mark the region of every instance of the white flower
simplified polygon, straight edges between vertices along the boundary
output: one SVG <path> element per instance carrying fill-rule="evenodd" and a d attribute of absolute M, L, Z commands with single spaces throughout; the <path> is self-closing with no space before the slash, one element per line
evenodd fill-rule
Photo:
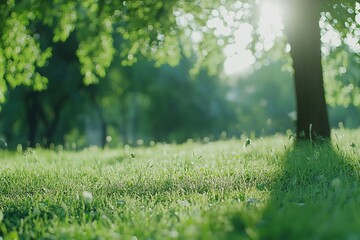
<path fill-rule="evenodd" d="M 331 181 L 331 186 L 335 189 L 337 189 L 341 187 L 341 180 L 338 178 L 336 178 Z"/>
<path fill-rule="evenodd" d="M 85 191 L 84 191 L 82 195 L 83 195 L 84 202 L 87 203 L 91 203 L 93 199 L 93 196 L 91 192 Z"/>

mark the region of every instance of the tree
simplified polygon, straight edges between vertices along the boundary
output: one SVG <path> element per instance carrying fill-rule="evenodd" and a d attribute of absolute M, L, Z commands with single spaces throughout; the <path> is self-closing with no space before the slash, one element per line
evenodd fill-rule
<path fill-rule="evenodd" d="M 347 15 L 355 12 L 355 1 L 348 1 L 348 3 L 336 4 L 326 1 L 298 0 L 286 1 L 285 31 L 288 41 L 291 47 L 290 53 L 293 61 L 295 88 L 296 93 L 297 123 L 296 125 L 298 138 L 315 140 L 320 137 L 326 138 L 330 138 L 330 130 L 324 88 L 321 46 L 321 30 L 319 24 L 321 11 L 330 6 L 331 10 L 337 13 L 336 9 L 342 8 L 348 10 Z M 346 25 L 341 26 L 340 21 L 332 18 L 330 15 L 328 20 L 333 20 L 338 26 L 345 27 Z M 350 18 L 345 21 L 349 24 L 355 20 Z"/>
<path fill-rule="evenodd" d="M 285 21 L 285 32 L 289 43 L 291 47 L 290 53 L 293 61 L 295 87 L 296 95 L 296 103 L 297 115 L 296 130 L 298 138 L 302 138 L 314 140 L 320 136 L 326 138 L 330 138 L 330 130 L 327 109 L 323 84 L 323 73 L 321 61 L 321 47 L 319 22 L 320 16 L 320 8 L 319 1 L 305 0 L 300 1 L 289 1 L 287 5 Z"/>
<path fill-rule="evenodd" d="M 52 47 L 52 58 L 48 60 L 46 66 L 38 70 L 41 74 L 49 79 L 46 88 L 42 91 L 35 90 L 31 87 L 25 86 L 19 86 L 8 91 L 7 96 L 8 101 L 2 104 L 2 112 L 0 112 L 1 123 L 4 127 L 1 131 L 5 136 L 10 148 L 22 143 L 27 146 L 34 147 L 39 143 L 44 147 L 48 147 L 52 144 L 63 144 L 64 139 L 62 134 L 70 129 L 70 127 L 76 125 L 76 114 L 80 114 L 85 98 L 84 90 L 87 92 L 89 87 L 84 86 L 80 72 L 78 59 L 75 54 L 77 43 L 73 33 L 65 42 L 55 43 L 52 42 L 52 33 L 49 29 L 39 26 L 43 44 Z M 17 138 L 13 142 L 11 138 Z M 16 128 L 15 125 L 22 126 Z M 23 140 L 18 136 L 22 136 Z"/>
<path fill-rule="evenodd" d="M 98 0 L 70 1 L 66 0 L 40 1 L 35 0 L 23 1 L 10 0 L 0 3 L 0 36 L 0 101 L 5 101 L 6 90 L 22 84 L 40 90 L 46 87 L 47 79 L 40 74 L 38 69 L 45 65 L 47 60 L 51 55 L 51 48 L 45 48 L 40 43 L 41 36 L 36 29 L 36 24 L 41 23 L 53 28 L 55 41 L 65 41 L 75 30 L 79 45 L 76 53 L 81 64 L 81 70 L 86 84 L 95 83 L 105 75 L 106 70 L 110 65 L 115 52 L 114 47 L 120 48 L 120 54 L 123 59 L 122 66 L 131 65 L 141 56 L 153 59 L 158 66 L 165 63 L 175 65 L 180 62 L 182 48 L 186 56 L 190 56 L 192 52 L 196 53 L 197 61 L 194 65 L 193 72 L 199 72 L 200 66 L 207 66 L 210 72 L 215 73 L 216 69 L 215 65 L 221 64 L 223 60 L 221 46 L 232 41 L 231 33 L 217 33 L 215 29 L 207 26 L 208 21 L 215 18 L 223 19 L 223 23 L 228 25 L 225 14 L 232 16 L 238 22 L 247 22 L 256 25 L 256 9 L 261 1 L 250 0 L 238 1 L 227 0 L 217 1 L 198 0 L 194 1 L 174 0 L 110 1 Z M 291 49 L 291 55 L 293 62 L 297 104 L 297 131 L 299 138 L 316 140 L 319 136 L 329 138 L 330 132 L 324 94 L 321 58 L 321 45 L 320 36 L 322 30 L 319 26 L 320 13 L 324 13 L 324 21 L 340 33 L 343 40 L 350 34 L 355 35 L 358 28 L 355 18 L 359 11 L 356 0 L 349 0 L 338 3 L 334 0 L 319 0 L 315 1 L 305 0 L 277 0 L 286 7 L 285 30 Z M 113 38 L 118 33 L 124 40 L 120 46 L 114 46 Z"/>

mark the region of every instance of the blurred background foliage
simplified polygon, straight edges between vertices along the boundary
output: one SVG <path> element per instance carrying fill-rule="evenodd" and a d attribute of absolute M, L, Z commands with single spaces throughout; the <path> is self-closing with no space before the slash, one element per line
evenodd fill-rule
<path fill-rule="evenodd" d="M 192 139 L 206 141 L 244 135 L 257 137 L 292 130 L 296 118 L 294 99 L 294 90 L 291 73 L 288 69 L 289 59 L 286 43 L 283 38 L 269 49 L 259 48 L 259 42 L 264 41 L 255 26 L 250 45 L 259 63 L 238 75 L 225 76 L 222 65 L 224 61 L 223 46 L 234 42 L 233 33 L 216 33 L 217 29 L 207 28 L 207 20 L 214 19 L 226 9 L 235 9 L 240 22 L 256 23 L 255 1 L 208 1 L 197 0 L 193 2 L 176 0 L 160 1 L 107 1 L 99 0 L 69 1 L 65 0 L 43 1 L 34 0 L 24 1 L 8 0 L 0 4 L 0 100 L 1 104 L 0 121 L 0 134 L 2 147 L 12 149 L 28 146 L 56 147 L 60 146 L 70 149 L 79 149 L 93 145 L 114 147 L 124 144 L 140 145 L 158 142 L 182 142 Z M 360 63 L 359 54 L 343 42 L 328 51 L 323 60 L 327 99 L 332 127 L 354 128 L 360 126 Z M 349 11 L 356 1 L 345 1 L 344 6 L 334 3 L 324 16 L 325 27 L 336 29 L 344 39 L 348 34 L 359 36 L 358 24 L 354 20 L 359 10 Z M 239 24 L 232 24 L 232 30 L 239 28 Z M 212 9 L 223 9 L 216 12 Z"/>

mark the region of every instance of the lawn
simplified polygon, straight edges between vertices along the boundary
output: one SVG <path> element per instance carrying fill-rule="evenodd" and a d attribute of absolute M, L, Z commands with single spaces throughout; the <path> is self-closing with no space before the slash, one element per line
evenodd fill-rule
<path fill-rule="evenodd" d="M 156 144 L 152 146 L 132 148 L 127 146 L 116 150 L 104 150 L 91 148 L 78 152 L 55 150 L 30 149 L 22 153 L 0 152 L 0 239 L 200 239 L 360 239 L 360 130 L 338 130 L 333 132 L 332 144 L 300 144 L 294 147 L 293 139 L 283 135 L 256 139 L 247 144 L 246 138 L 206 143 L 190 142 L 181 145 L 169 144 Z"/>

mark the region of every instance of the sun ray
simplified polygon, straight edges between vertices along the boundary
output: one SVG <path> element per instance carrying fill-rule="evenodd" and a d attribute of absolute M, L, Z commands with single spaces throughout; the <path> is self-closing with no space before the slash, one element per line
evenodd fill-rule
<path fill-rule="evenodd" d="M 280 5 L 275 1 L 267 0 L 261 4 L 260 9 L 260 13 L 259 26 L 258 30 L 263 39 L 263 45 L 264 50 L 269 50 L 273 45 L 276 38 L 282 36 L 284 27 L 282 16 L 283 15 L 283 11 Z"/>

